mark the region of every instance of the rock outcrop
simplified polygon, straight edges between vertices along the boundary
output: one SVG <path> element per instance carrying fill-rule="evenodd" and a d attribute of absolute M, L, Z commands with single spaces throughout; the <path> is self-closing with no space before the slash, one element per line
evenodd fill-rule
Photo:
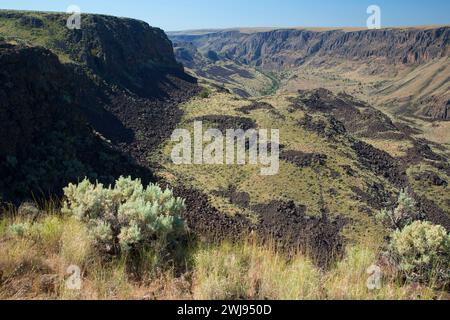
<path fill-rule="evenodd" d="M 7 37 L 23 39 L 32 45 L 36 45 L 36 26 L 40 26 L 38 44 L 45 43 L 45 47 L 67 60 L 68 59 L 87 68 L 94 74 L 102 79 L 145 97 L 154 97 L 160 93 L 157 85 L 166 82 L 166 76 L 185 77 L 182 65 L 176 61 L 171 41 L 161 29 L 150 26 L 145 22 L 132 19 L 101 15 L 82 14 L 81 29 L 70 30 L 66 26 L 68 15 L 55 13 L 29 13 L 13 11 L 0 11 L 0 21 L 14 24 L 14 29 L 7 32 Z"/>

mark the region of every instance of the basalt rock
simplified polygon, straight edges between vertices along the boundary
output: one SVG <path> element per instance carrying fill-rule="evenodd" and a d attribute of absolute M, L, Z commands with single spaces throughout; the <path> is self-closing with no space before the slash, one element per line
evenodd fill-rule
<path fill-rule="evenodd" d="M 113 146 L 102 140 L 92 129 L 85 112 L 88 107 L 81 104 L 79 89 L 83 86 L 83 79 L 78 79 L 71 65 L 62 65 L 54 54 L 43 48 L 20 46 L 0 43 L 0 124 L 0 134 L 2 138 L 0 142 L 0 197 L 4 201 L 20 202 L 22 200 L 61 194 L 62 188 L 70 182 L 76 182 L 85 177 L 111 184 L 119 176 L 127 173 L 134 176 L 141 176 L 149 181 L 151 177 L 151 173 L 137 165 L 127 156 L 123 154 Z M 98 105 L 96 110 L 98 114 L 109 114 Z"/>
<path fill-rule="evenodd" d="M 271 70 L 285 70 L 294 66 L 299 66 L 309 59 L 317 58 L 336 57 L 349 60 L 365 60 L 373 58 L 382 58 L 386 63 L 415 64 L 426 63 L 433 59 L 448 56 L 450 52 L 449 40 L 450 34 L 450 27 L 441 27 L 432 29 L 393 29 L 350 31 L 335 30 L 319 32 L 307 30 L 286 29 L 246 33 L 238 31 L 222 31 L 198 35 L 185 35 L 175 34 L 169 35 L 174 42 L 188 42 L 198 47 L 206 47 L 222 56 L 230 58 L 238 62 Z"/>
<path fill-rule="evenodd" d="M 203 116 L 195 118 L 195 121 L 201 121 L 213 124 L 218 129 L 224 133 L 229 129 L 236 130 L 240 129 L 246 131 L 251 129 L 255 129 L 257 126 L 256 122 L 252 118 L 233 116 L 209 115 L 205 115 L 207 116 Z"/>
<path fill-rule="evenodd" d="M 434 172 L 430 171 L 426 171 L 417 174 L 414 176 L 415 180 L 428 182 L 429 183 L 434 186 L 447 187 L 449 183 Z"/>
<path fill-rule="evenodd" d="M 402 169 L 400 163 L 386 152 L 379 150 L 372 146 L 364 142 L 360 141 L 356 141 L 353 145 L 353 148 L 357 155 L 359 163 L 365 168 L 385 178 L 390 182 L 398 186 L 404 186 L 406 182 L 406 173 Z"/>
<path fill-rule="evenodd" d="M 323 154 L 310 153 L 306 153 L 299 151 L 289 150 L 282 152 L 280 158 L 295 165 L 299 167 L 324 166 L 325 166 L 328 157 Z"/>

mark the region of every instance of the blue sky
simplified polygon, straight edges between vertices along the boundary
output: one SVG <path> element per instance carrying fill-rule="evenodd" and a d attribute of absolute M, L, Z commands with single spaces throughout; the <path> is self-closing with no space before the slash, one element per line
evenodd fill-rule
<path fill-rule="evenodd" d="M 438 24 L 450 24 L 450 0 L 294 0 L 147 0 L 34 0 L 1 0 L 0 9 L 19 9 L 53 11 L 65 11 L 69 5 L 78 5 L 83 12 L 99 13 L 136 18 L 146 21 L 153 26 L 160 27 L 167 31 L 212 28 L 247 27 L 285 27 L 294 26 L 321 27 L 364 26 L 368 16 L 365 11 L 369 5 L 376 4 L 382 8 L 382 26 L 404 26 Z"/>

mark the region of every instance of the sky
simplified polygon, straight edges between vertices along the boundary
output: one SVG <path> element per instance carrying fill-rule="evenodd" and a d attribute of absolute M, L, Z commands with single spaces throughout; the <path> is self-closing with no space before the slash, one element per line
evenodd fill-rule
<path fill-rule="evenodd" d="M 381 9 L 381 23 L 383 27 L 445 24 L 450 24 L 450 0 L 293 0 L 142 0 L 12 0 L 0 0 L 0 9 L 7 9 L 53 11 L 65 12 L 70 5 L 77 5 L 84 13 L 99 13 L 132 18 L 143 20 L 154 26 L 170 31 L 217 28 L 252 27 L 364 27 L 369 16 L 366 11 L 369 5 L 378 5 Z"/>

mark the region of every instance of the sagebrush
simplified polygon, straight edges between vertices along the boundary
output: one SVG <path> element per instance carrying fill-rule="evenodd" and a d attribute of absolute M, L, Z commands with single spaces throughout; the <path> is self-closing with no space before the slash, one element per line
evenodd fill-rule
<path fill-rule="evenodd" d="M 415 221 L 423 218 L 423 214 L 417 209 L 417 203 L 407 190 L 401 190 L 397 201 L 397 205 L 395 209 L 383 209 L 376 217 L 381 223 L 387 224 L 390 228 L 397 229 L 401 229 Z"/>
<path fill-rule="evenodd" d="M 433 282 L 440 286 L 448 286 L 450 279 L 450 236 L 444 227 L 435 225 L 429 222 L 416 221 L 402 230 L 398 230 L 393 233 L 390 245 L 390 250 L 400 269 L 409 279 L 416 281 L 422 281 Z"/>
<path fill-rule="evenodd" d="M 171 190 L 167 189 L 163 190 L 157 185 L 151 184 L 145 188 L 139 179 L 135 180 L 122 177 L 116 181 L 115 187 L 106 187 L 100 183 L 93 184 L 87 179 L 76 185 L 72 183 L 64 189 L 65 201 L 64 199 L 62 212 L 73 216 L 87 224 L 89 230 L 97 245 L 108 252 L 128 252 L 132 250 L 138 250 L 146 246 L 163 247 L 171 241 L 184 234 L 186 230 L 184 221 L 180 218 L 180 214 L 185 207 L 184 200 L 174 196 Z"/>

